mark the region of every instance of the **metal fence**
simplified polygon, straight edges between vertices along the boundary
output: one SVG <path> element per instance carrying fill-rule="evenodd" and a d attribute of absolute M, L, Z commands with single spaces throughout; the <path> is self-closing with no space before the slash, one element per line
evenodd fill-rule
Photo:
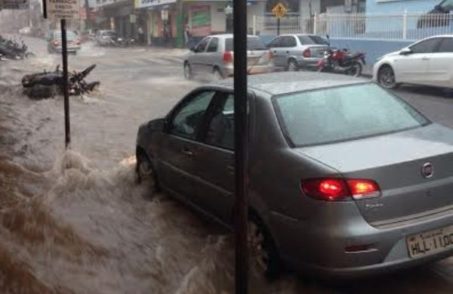
<path fill-rule="evenodd" d="M 288 15 L 280 20 L 280 33 L 311 33 L 323 35 L 329 34 L 331 37 L 342 38 L 357 38 L 401 40 L 416 40 L 435 35 L 453 33 L 453 14 L 406 13 L 396 14 L 322 14 L 305 18 L 294 15 Z M 253 31 L 258 34 L 267 35 L 275 35 L 277 31 L 277 18 L 270 16 L 254 16 Z"/>

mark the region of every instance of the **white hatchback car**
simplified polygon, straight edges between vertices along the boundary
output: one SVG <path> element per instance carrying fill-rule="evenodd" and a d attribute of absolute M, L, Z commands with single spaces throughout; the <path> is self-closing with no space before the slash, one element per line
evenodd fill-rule
<path fill-rule="evenodd" d="M 398 51 L 387 54 L 380 58 L 374 66 L 373 73 L 374 80 L 386 88 L 394 88 L 403 83 L 453 88 L 453 35 L 443 35 L 439 36 L 435 36 L 424 39 Z"/>

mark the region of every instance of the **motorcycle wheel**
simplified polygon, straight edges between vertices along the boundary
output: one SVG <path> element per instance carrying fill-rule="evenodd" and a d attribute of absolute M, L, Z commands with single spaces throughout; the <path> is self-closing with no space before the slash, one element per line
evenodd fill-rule
<path fill-rule="evenodd" d="M 354 62 L 350 67 L 350 68 L 347 72 L 347 74 L 355 77 L 359 77 L 362 73 L 363 68 L 361 63 L 357 62 Z"/>

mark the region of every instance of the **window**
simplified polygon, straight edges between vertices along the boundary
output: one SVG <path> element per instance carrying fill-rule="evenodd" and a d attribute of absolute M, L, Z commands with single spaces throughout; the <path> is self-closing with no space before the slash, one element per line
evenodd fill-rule
<path fill-rule="evenodd" d="M 173 117 L 170 133 L 179 136 L 190 139 L 196 139 L 197 131 L 200 124 L 203 119 L 205 113 L 215 93 L 214 91 L 206 91 L 195 94 L 197 95 L 190 98 L 187 102 L 183 104 Z"/>
<path fill-rule="evenodd" d="M 201 41 L 200 42 L 197 46 L 196 48 L 196 52 L 203 52 L 205 51 L 209 41 L 212 38 L 206 38 Z"/>
<path fill-rule="evenodd" d="M 211 120 L 208 126 L 205 142 L 208 144 L 219 147 L 232 150 L 234 149 L 234 97 L 231 93 L 223 102 L 218 109 L 215 110 Z"/>
<path fill-rule="evenodd" d="M 374 84 L 362 84 L 289 94 L 275 98 L 275 106 L 282 128 L 295 146 L 301 146 L 325 144 L 400 131 L 421 126 L 430 122 L 407 104 Z"/>
<path fill-rule="evenodd" d="M 285 36 L 287 37 L 282 37 L 281 46 L 282 47 L 296 47 L 297 45 L 295 38 L 291 36 Z"/>
<path fill-rule="evenodd" d="M 212 38 L 210 43 L 209 44 L 207 51 L 208 52 L 217 52 L 218 46 L 218 42 L 219 42 L 218 38 Z"/>
<path fill-rule="evenodd" d="M 433 39 L 429 39 L 416 44 L 410 47 L 413 53 L 431 53 L 435 52 L 439 43 L 440 39 L 441 38 L 431 38 Z"/>
<path fill-rule="evenodd" d="M 453 38 L 443 38 L 440 45 L 438 52 L 449 52 L 453 53 Z"/>
<path fill-rule="evenodd" d="M 323 38 L 319 36 L 311 35 L 301 35 L 303 36 L 298 36 L 299 39 L 301 44 L 304 45 L 310 45 L 314 44 L 323 45 L 329 45 L 328 41 Z"/>
<path fill-rule="evenodd" d="M 280 47 L 281 43 L 281 39 L 283 38 L 280 37 L 278 37 L 274 39 L 269 43 L 268 47 L 271 48 L 276 48 Z"/>

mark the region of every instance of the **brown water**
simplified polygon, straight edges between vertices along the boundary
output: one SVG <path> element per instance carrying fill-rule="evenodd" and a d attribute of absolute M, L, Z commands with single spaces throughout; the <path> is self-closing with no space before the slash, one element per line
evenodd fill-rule
<path fill-rule="evenodd" d="M 138 127 L 135 109 L 126 107 L 111 98 L 117 89 L 105 89 L 84 98 L 72 98 L 75 143 L 70 151 L 64 151 L 63 137 L 62 97 L 34 102 L 23 96 L 18 82 L 22 75 L 56 63 L 51 59 L 40 59 L 5 65 L 0 72 L 0 293 L 94 293 L 98 294 L 133 293 L 166 293 L 188 294 L 209 293 L 233 293 L 234 273 L 232 236 L 164 195 L 152 194 L 149 181 L 139 185 L 135 181 L 134 169 L 133 142 L 120 126 L 127 123 Z M 271 283 L 262 278 L 252 265 L 250 288 L 252 293 L 366 293 L 394 292 L 428 293 L 451 293 L 451 259 L 419 271 L 413 271 L 407 274 L 339 287 L 322 286 L 318 283 L 301 279 L 294 275 L 286 274 L 280 279 Z M 147 79 L 145 84 L 155 83 L 154 91 L 165 93 L 167 78 Z M 177 78 L 168 78 L 184 90 L 194 85 Z M 115 76 L 109 81 L 106 74 L 104 82 L 114 84 Z"/>

